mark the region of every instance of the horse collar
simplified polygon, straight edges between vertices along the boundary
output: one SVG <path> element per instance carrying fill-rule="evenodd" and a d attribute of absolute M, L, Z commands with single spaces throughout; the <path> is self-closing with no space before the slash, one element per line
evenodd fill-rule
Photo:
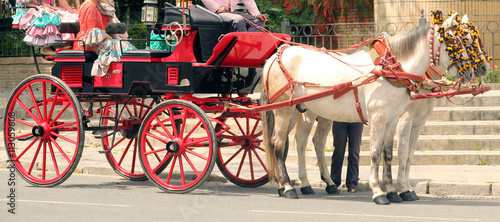
<path fill-rule="evenodd" d="M 430 28 L 429 46 L 430 50 L 429 49 L 430 55 L 430 65 L 433 66 L 437 66 L 439 65 L 440 53 L 440 49 L 441 45 L 439 43 L 436 51 L 434 51 L 435 47 L 434 42 L 435 44 L 435 39 L 434 34 L 435 30 L 435 26 Z"/>

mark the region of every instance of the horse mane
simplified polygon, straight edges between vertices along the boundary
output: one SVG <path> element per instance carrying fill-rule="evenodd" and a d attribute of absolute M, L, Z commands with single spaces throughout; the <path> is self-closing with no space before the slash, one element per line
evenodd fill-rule
<path fill-rule="evenodd" d="M 397 57 L 401 59 L 405 59 L 410 57 L 414 55 L 414 54 L 417 49 L 416 45 L 418 41 L 426 40 L 430 27 L 426 26 L 417 26 L 409 31 L 393 36 L 389 37 L 389 43 L 394 53 Z"/>

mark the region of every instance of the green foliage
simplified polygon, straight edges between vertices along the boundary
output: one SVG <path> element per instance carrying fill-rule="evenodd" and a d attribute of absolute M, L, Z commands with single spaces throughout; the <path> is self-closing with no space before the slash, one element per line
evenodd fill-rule
<path fill-rule="evenodd" d="M 265 24 L 270 26 L 277 25 L 281 25 L 281 23 L 285 18 L 290 21 L 291 24 L 310 24 L 314 22 L 315 14 L 312 5 L 306 4 L 307 1 L 305 0 L 302 1 L 304 6 L 295 5 L 289 9 L 285 9 L 282 4 L 277 4 L 273 2 L 275 1 L 269 0 L 255 0 L 260 12 L 263 14 L 265 14 L 268 20 Z"/>
<path fill-rule="evenodd" d="M 473 150 L 478 151 L 482 150 L 480 149 L 482 148 L 478 145 L 474 145 L 474 146 Z"/>
<path fill-rule="evenodd" d="M 500 68 L 496 65 L 492 65 L 492 67 L 491 67 L 488 75 L 484 78 L 484 82 L 487 83 L 500 83 Z"/>

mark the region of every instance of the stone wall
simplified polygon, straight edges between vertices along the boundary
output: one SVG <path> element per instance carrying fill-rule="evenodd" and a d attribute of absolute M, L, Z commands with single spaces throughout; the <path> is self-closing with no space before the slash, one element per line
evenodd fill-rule
<path fill-rule="evenodd" d="M 0 92 L 8 91 L 12 91 L 21 81 L 30 76 L 38 74 L 34 61 L 33 57 L 7 57 L 3 58 L 0 58 Z M 53 62 L 47 61 L 40 57 L 37 57 L 37 61 L 39 64 L 40 72 L 43 74 L 51 74 L 51 70 L 54 64 Z"/>

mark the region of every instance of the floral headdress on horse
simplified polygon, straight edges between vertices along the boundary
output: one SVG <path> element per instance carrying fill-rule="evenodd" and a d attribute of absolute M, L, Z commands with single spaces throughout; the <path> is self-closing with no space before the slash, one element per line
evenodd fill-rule
<path fill-rule="evenodd" d="M 477 27 L 474 26 L 472 22 L 463 23 L 461 18 L 457 15 L 455 19 L 457 24 L 447 31 L 442 25 L 444 19 L 442 11 L 439 9 L 431 10 L 431 25 L 440 25 L 437 30 L 441 37 L 440 37 L 439 41 L 446 44 L 446 48 L 452 64 L 460 63 L 459 70 L 463 72 L 472 68 L 476 68 L 480 65 L 491 60 L 491 56 L 487 56 L 480 43 L 479 33 Z M 469 59 L 463 56 L 464 47 L 469 57 Z M 448 17 L 453 15 L 457 12 L 453 11 L 448 13 Z M 457 37 L 458 41 L 452 40 Z M 482 54 L 486 55 L 483 57 L 479 56 Z"/>

